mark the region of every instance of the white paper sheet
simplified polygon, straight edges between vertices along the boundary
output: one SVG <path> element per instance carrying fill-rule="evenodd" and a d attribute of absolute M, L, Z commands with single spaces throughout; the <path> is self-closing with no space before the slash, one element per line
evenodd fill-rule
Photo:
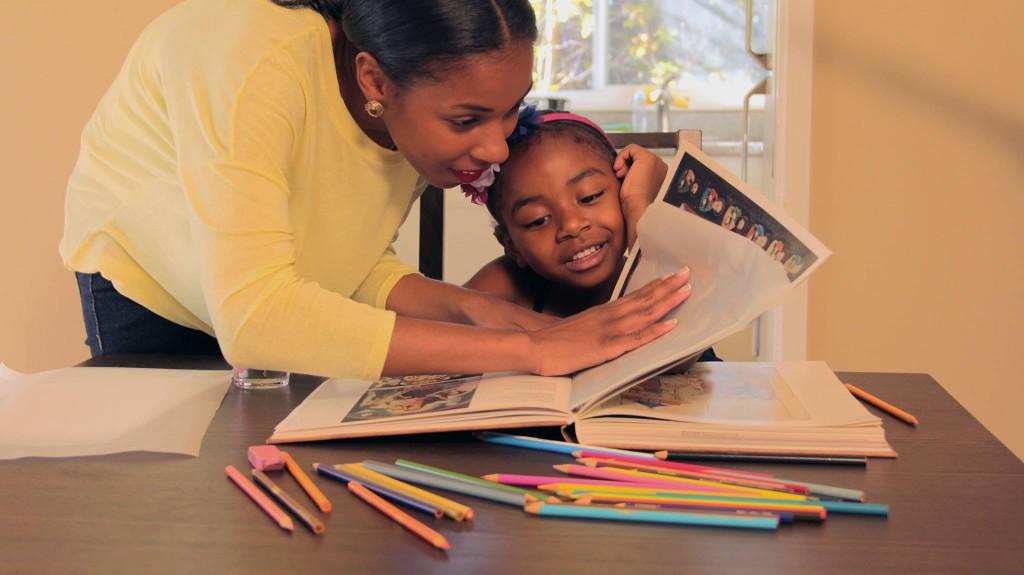
<path fill-rule="evenodd" d="M 225 371 L 87 367 L 66 368 L 31 374 L 19 374 L 0 363 L 0 460 L 34 456 L 57 457 L 96 455 L 132 451 L 170 452 L 197 456 L 205 433 L 230 384 L 230 373 Z"/>

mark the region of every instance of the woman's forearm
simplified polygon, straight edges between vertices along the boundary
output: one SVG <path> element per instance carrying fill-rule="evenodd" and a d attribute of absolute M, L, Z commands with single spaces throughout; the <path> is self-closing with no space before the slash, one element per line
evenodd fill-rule
<path fill-rule="evenodd" d="M 492 329 L 399 316 L 396 321 L 382 375 L 402 375 L 456 373 L 482 373 L 511 370 L 529 372 L 537 370 L 532 361 L 530 336 L 522 331 Z"/>

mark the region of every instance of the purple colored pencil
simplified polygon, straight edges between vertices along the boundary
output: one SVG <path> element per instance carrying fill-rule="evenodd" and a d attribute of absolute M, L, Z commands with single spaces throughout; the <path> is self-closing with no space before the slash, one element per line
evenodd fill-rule
<path fill-rule="evenodd" d="M 397 492 L 387 487 L 373 483 L 320 463 L 314 463 L 313 468 L 320 474 L 346 484 L 351 481 L 355 481 L 370 490 L 386 498 L 431 515 L 439 519 L 443 514 L 442 510 L 430 504 Z"/>

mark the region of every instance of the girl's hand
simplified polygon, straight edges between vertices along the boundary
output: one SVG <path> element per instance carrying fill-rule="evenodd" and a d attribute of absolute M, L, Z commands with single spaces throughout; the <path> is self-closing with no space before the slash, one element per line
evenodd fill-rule
<path fill-rule="evenodd" d="M 620 191 L 620 201 L 626 225 L 627 237 L 627 246 L 632 246 L 636 238 L 636 225 L 645 210 L 654 200 L 666 176 L 668 167 L 659 157 L 641 146 L 630 144 L 620 151 L 613 164 L 613 169 L 617 178 L 623 179 Z"/>
<path fill-rule="evenodd" d="M 659 321 L 664 315 L 684 302 L 689 296 L 692 290 L 689 284 L 690 271 L 685 268 L 679 272 L 651 282 L 639 290 L 612 302 L 601 305 L 564 319 L 547 328 L 527 333 L 530 339 L 530 356 L 533 361 L 531 371 L 541 375 L 562 375 L 605 362 L 643 345 L 671 331 L 675 326 L 675 320 Z"/>

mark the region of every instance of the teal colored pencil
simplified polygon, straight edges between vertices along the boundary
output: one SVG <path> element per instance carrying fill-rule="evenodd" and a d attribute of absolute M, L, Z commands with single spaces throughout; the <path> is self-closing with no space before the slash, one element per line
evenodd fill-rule
<path fill-rule="evenodd" d="M 365 468 L 398 480 L 420 485 L 432 487 L 521 507 L 528 501 L 525 494 L 505 491 L 441 476 L 370 460 L 361 462 Z"/>
<path fill-rule="evenodd" d="M 410 461 L 402 459 L 398 459 L 394 462 L 396 466 L 415 470 L 482 486 L 518 494 L 528 495 L 538 500 L 544 501 L 551 497 L 550 493 L 508 485 L 485 479 Z"/>
<path fill-rule="evenodd" d="M 642 452 L 590 446 L 523 436 L 503 434 L 491 432 L 482 432 L 475 435 L 485 442 L 531 449 L 559 453 L 571 456 L 573 452 L 582 450 L 586 451 L 607 453 L 646 459 L 656 459 L 653 454 Z"/>
<path fill-rule="evenodd" d="M 786 500 L 766 498 L 754 498 L 719 495 L 693 495 L 663 492 L 651 492 L 643 495 L 660 497 L 668 499 L 673 498 L 714 501 L 764 503 L 775 502 L 796 506 L 817 506 L 825 508 L 829 513 L 852 514 L 887 517 L 889 512 L 889 504 L 823 500 Z M 572 490 L 574 493 L 581 494 L 591 493 L 596 494 L 611 495 L 608 491 L 603 492 L 598 488 L 592 489 L 581 488 Z M 625 495 L 620 492 L 616 495 Z"/>
<path fill-rule="evenodd" d="M 715 514 L 693 513 L 674 511 L 644 510 L 623 508 L 595 507 L 570 504 L 551 504 L 539 502 L 531 502 L 524 507 L 528 513 L 544 516 L 636 522 L 660 523 L 699 526 L 724 527 L 769 530 L 777 529 L 779 522 L 779 517 L 756 517 Z"/>

